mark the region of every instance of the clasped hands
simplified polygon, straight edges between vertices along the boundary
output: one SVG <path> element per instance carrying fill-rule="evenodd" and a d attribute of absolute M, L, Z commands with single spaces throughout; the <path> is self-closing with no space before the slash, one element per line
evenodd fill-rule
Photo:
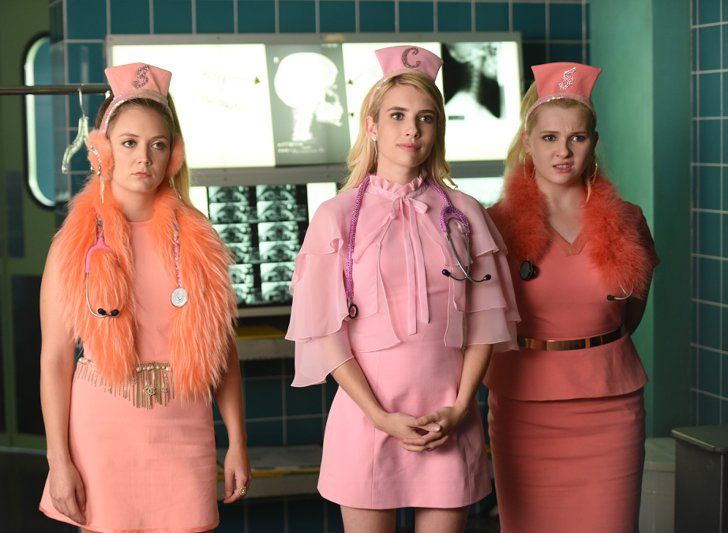
<path fill-rule="evenodd" d="M 431 451 L 443 445 L 448 439 L 452 431 L 465 417 L 467 410 L 452 406 L 440 408 L 428 414 L 418 417 L 414 417 L 404 413 L 383 413 L 374 421 L 376 428 L 399 440 L 402 447 L 407 450 L 416 452 Z"/>

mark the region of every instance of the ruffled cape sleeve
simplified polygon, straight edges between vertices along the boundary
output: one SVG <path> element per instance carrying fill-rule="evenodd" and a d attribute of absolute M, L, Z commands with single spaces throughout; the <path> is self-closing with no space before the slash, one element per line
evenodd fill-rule
<path fill-rule="evenodd" d="M 471 244 L 473 251 L 472 271 L 475 278 L 481 278 L 486 274 L 491 274 L 491 279 L 482 283 L 467 283 L 467 308 L 465 318 L 465 331 L 464 346 L 479 344 L 493 344 L 495 351 L 505 351 L 517 349 L 516 325 L 520 320 L 516 304 L 512 281 L 507 259 L 507 250 L 502 238 L 487 212 L 479 205 L 468 213 L 472 231 Z"/>
<path fill-rule="evenodd" d="M 291 386 L 300 387 L 324 383 L 328 374 L 353 357 L 348 336 L 346 319 L 348 315 L 343 277 L 344 267 L 344 251 L 343 220 L 332 206 L 340 197 L 320 205 L 309 226 L 301 249 L 295 261 L 294 275 L 289 289 L 293 296 L 291 316 L 286 338 L 295 342 L 295 375 Z"/>

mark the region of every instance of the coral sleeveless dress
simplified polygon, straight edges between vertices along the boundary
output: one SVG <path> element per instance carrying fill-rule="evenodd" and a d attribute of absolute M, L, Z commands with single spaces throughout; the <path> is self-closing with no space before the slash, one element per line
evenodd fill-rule
<path fill-rule="evenodd" d="M 457 191 L 446 192 L 454 204 L 468 216 L 472 230 L 473 276 L 490 273 L 493 280 L 476 286 L 453 280 L 441 274 L 444 266 L 459 274 L 438 222 L 443 200 L 419 178 L 403 186 L 373 175 L 362 202 L 353 255 L 354 300 L 360 311 L 355 320 L 343 320 L 347 313 L 343 276 L 348 240 L 348 225 L 356 190 L 345 192 L 321 206 L 313 219 L 297 262 L 292 284 L 293 310 L 287 338 L 296 341 L 296 373 L 293 386 L 305 386 L 324 382 L 328 373 L 354 356 L 372 389 L 384 411 L 420 416 L 455 403 L 462 371 L 464 344 L 512 344 L 517 314 L 505 254 L 495 245 L 478 202 Z M 324 498 L 345 506 L 369 509 L 386 509 L 403 507 L 456 508 L 472 504 L 487 495 L 491 490 L 481 415 L 474 401 L 466 418 L 443 446 L 427 453 L 403 450 L 398 440 L 377 429 L 349 395 L 339 387 L 328 415 L 318 489 Z M 454 294 L 467 289 L 468 297 L 464 303 Z"/>
<path fill-rule="evenodd" d="M 199 532 L 215 528 L 219 522 L 216 497 L 216 460 L 211 406 L 203 402 L 184 402 L 176 397 L 164 406 L 156 405 L 151 409 L 134 407 L 130 400 L 106 392 L 103 387 L 81 377 L 77 368 L 72 387 L 69 421 L 69 445 L 71 457 L 83 481 L 87 500 L 85 528 L 98 532 Z M 141 362 L 169 362 L 168 337 L 173 308 L 169 298 L 177 283 L 167 273 L 160 254 L 155 248 L 149 221 L 130 223 L 132 252 L 134 257 L 134 293 L 136 301 L 136 347 Z M 55 509 L 46 483 L 39 509 L 51 518 L 78 525 Z M 86 357 L 93 360 L 93 354 L 85 353 Z"/>

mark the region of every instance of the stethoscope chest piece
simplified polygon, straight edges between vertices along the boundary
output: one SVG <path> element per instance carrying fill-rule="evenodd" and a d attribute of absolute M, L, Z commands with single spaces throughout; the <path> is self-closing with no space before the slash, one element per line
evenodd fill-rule
<path fill-rule="evenodd" d="M 180 308 L 184 306 L 188 301 L 188 294 L 186 290 L 182 287 L 178 287 L 171 293 L 171 302 L 174 307 Z"/>
<path fill-rule="evenodd" d="M 524 260 L 520 266 L 519 272 L 520 278 L 524 281 L 528 281 L 533 279 L 537 277 L 538 273 L 538 269 L 533 263 L 528 260 Z"/>

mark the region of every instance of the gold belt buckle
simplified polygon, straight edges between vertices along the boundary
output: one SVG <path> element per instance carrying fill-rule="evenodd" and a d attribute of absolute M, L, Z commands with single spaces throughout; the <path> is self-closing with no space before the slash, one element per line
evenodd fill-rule
<path fill-rule="evenodd" d="M 594 347 L 610 343 L 623 337 L 626 332 L 626 328 L 622 325 L 617 330 L 601 335 L 586 338 L 562 340 L 545 340 L 519 336 L 517 338 L 519 347 L 523 348 L 550 351 L 560 351 L 582 349 Z"/>

